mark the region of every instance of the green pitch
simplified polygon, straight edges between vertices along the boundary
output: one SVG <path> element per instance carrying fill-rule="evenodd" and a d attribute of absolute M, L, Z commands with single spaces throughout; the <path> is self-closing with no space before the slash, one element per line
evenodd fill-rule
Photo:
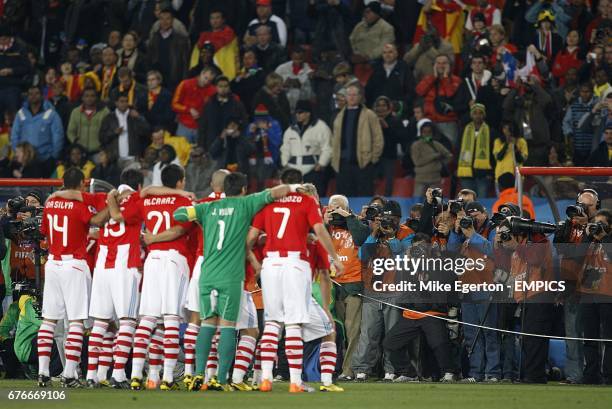
<path fill-rule="evenodd" d="M 67 399 L 63 401 L 9 401 L 7 397 L 10 390 L 32 388 L 34 383 L 30 381 L 0 381 L 0 408 L 14 408 L 27 409 L 36 407 L 53 408 L 76 408 L 80 409 L 95 408 L 113 409 L 126 408 L 153 408 L 174 409 L 208 407 L 217 409 L 228 408 L 270 409 L 275 408 L 291 409 L 366 408 L 464 409 L 542 409 L 546 408 L 563 409 L 573 408 L 612 409 L 612 387 L 565 386 L 553 384 L 542 386 L 497 384 L 493 385 L 444 384 L 424 383 L 419 384 L 343 383 L 345 393 L 315 393 L 295 395 L 287 394 L 287 383 L 275 383 L 273 393 L 251 392 L 235 392 L 231 393 L 209 392 L 190 393 L 183 391 L 170 392 L 152 391 L 131 392 L 104 389 L 94 390 L 65 390 Z"/>

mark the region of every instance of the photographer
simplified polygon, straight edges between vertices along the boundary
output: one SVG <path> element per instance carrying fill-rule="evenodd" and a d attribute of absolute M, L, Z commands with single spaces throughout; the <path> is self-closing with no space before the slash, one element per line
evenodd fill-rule
<path fill-rule="evenodd" d="M 577 291 L 578 274 L 581 270 L 583 260 L 587 246 L 579 244 L 585 240 L 585 229 L 588 223 L 596 214 L 599 200 L 597 192 L 591 189 L 585 189 L 578 194 L 575 205 L 568 206 L 566 213 L 567 219 L 561 223 L 553 239 L 560 261 L 560 279 L 565 281 L 566 289 L 562 297 L 564 315 L 565 335 L 569 337 L 581 337 L 583 332 L 583 322 L 579 318 L 579 303 Z M 582 342 L 567 340 L 566 347 L 565 383 L 574 384 L 582 383 L 584 355 Z"/>
<path fill-rule="evenodd" d="M 375 291 L 377 282 L 394 283 L 395 270 L 385 270 L 382 275 L 374 275 L 374 263 L 379 260 L 393 259 L 397 256 L 405 254 L 415 234 L 406 226 L 400 225 L 401 215 L 401 208 L 398 202 L 391 200 L 386 202 L 380 214 L 376 216 L 371 224 L 372 229 L 371 233 L 359 251 L 359 255 L 363 268 L 363 281 L 366 293 L 379 300 L 394 303 L 397 297 L 394 293 Z M 400 311 L 396 308 L 375 301 L 368 301 L 362 304 L 362 314 L 360 338 L 352 363 L 353 370 L 356 374 L 355 381 L 365 381 L 376 365 L 378 353 L 382 338 L 397 322 L 400 317 Z M 388 354 L 384 354 L 385 381 L 392 381 L 395 377 L 395 371 Z"/>
<path fill-rule="evenodd" d="M 410 296 L 413 302 L 401 304 L 402 306 L 413 311 L 404 310 L 400 319 L 385 336 L 383 344 L 385 350 L 390 351 L 390 359 L 394 367 L 398 372 L 402 372 L 402 366 L 405 361 L 405 349 L 417 336 L 424 335 L 427 344 L 432 351 L 440 371 L 441 382 L 452 382 L 455 378 L 456 368 L 452 358 L 452 350 L 447 327 L 445 321 L 417 313 L 422 312 L 432 315 L 446 316 L 448 311 L 448 300 L 443 299 L 447 296 L 428 291 L 420 290 Z M 437 252 L 433 252 L 430 243 L 430 237 L 422 233 L 417 233 L 412 240 L 412 245 L 408 252 L 411 258 L 428 258 L 440 256 Z M 411 280 L 416 282 L 433 280 L 443 283 L 449 283 L 454 281 L 453 273 L 441 271 L 420 271 L 410 277 Z M 422 359 L 425 354 L 420 354 Z"/>
<path fill-rule="evenodd" d="M 362 246 L 370 234 L 372 229 L 371 226 L 375 217 L 381 213 L 383 207 L 386 202 L 385 198 L 381 196 L 375 195 L 366 206 L 363 207 L 359 215 L 354 214 L 348 210 L 336 207 L 336 212 L 346 219 L 348 229 L 356 246 Z"/>
<path fill-rule="evenodd" d="M 442 190 L 439 188 L 428 188 L 425 194 L 426 200 L 422 208 L 418 228 L 414 231 L 430 234 L 434 231 L 433 220 L 434 216 L 440 211 L 443 199 L 442 196 Z M 462 207 L 469 203 L 477 200 L 477 193 L 470 189 L 462 189 L 458 194 L 456 200 Z"/>
<path fill-rule="evenodd" d="M 588 224 L 585 230 L 586 234 L 583 242 L 589 244 L 578 281 L 578 291 L 581 297 L 580 314 L 584 329 L 584 338 L 599 338 L 608 339 L 612 338 L 612 212 L 608 208 L 597 212 L 592 223 Z M 583 384 L 612 384 L 612 343 L 601 343 L 592 341 L 584 341 L 584 356 L 586 363 L 584 370 Z M 602 356 L 600 351 L 605 351 Z"/>
<path fill-rule="evenodd" d="M 487 215 L 485 208 L 477 201 L 465 205 L 464 210 L 458 210 L 454 228 L 450 233 L 448 241 L 448 250 L 459 253 L 463 259 L 474 260 L 475 265 L 478 259 L 485 259 L 484 267 L 481 271 L 475 268 L 465 272 L 459 279 L 464 283 L 470 283 L 479 284 L 492 282 L 494 266 L 491 257 L 493 253 L 493 244 L 495 237 L 495 230 Z M 500 349 L 500 340 L 496 332 L 485 330 L 482 337 L 476 327 L 464 326 L 464 344 L 471 349 L 469 375 L 463 382 L 472 383 L 483 381 L 498 382 L 501 378 Z M 485 291 L 477 291 L 464 295 L 461 306 L 463 322 L 495 327 L 497 323 L 497 304 L 490 304 L 492 294 Z"/>
<path fill-rule="evenodd" d="M 527 333 L 547 335 L 552 332 L 553 322 L 553 306 L 554 296 L 542 288 L 527 288 L 528 285 L 534 285 L 538 283 L 550 283 L 554 278 L 551 243 L 544 234 L 553 232 L 557 226 L 516 217 L 509 217 L 503 221 L 497 229 L 502 247 L 512 252 L 510 268 L 510 284 L 514 290 L 513 295 L 516 302 L 522 305 L 522 321 L 521 332 Z M 522 383 L 547 383 L 546 368 L 549 340 L 541 337 L 524 336 L 522 344 Z"/>
<path fill-rule="evenodd" d="M 35 189 L 28 193 L 25 198 L 19 197 L 10 200 L 7 204 L 8 212 L 4 222 L 6 235 L 11 241 L 10 254 L 11 277 L 14 282 L 27 280 L 31 285 L 35 285 L 36 277 L 36 252 L 39 251 L 42 238 L 39 231 L 39 223 L 45 198 L 41 191 Z M 41 279 L 43 274 L 41 266 Z"/>
<path fill-rule="evenodd" d="M 355 378 L 351 368 L 352 357 L 357 346 L 361 325 L 362 300 L 358 294 L 363 291 L 363 285 L 361 271 L 361 263 L 358 252 L 359 248 L 355 243 L 347 225 L 347 216 L 351 218 L 348 199 L 341 195 L 335 195 L 330 198 L 324 214 L 324 221 L 329 230 L 333 245 L 345 269 L 343 274 L 335 279 L 339 284 L 336 288 L 336 296 L 335 305 L 338 318 L 344 324 L 347 341 L 347 347 L 344 356 L 342 371 L 339 378 L 343 380 L 350 380 Z"/>

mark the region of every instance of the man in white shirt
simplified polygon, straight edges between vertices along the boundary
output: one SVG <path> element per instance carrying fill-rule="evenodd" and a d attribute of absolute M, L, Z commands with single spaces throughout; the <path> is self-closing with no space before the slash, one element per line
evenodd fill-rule
<path fill-rule="evenodd" d="M 249 23 L 247 32 L 245 35 L 244 42 L 249 46 L 255 45 L 255 31 L 259 26 L 264 25 L 269 26 L 272 32 L 272 41 L 275 42 L 285 48 L 287 44 L 287 27 L 283 20 L 279 17 L 272 14 L 271 0 L 256 0 L 256 10 L 257 18 L 254 19 Z"/>

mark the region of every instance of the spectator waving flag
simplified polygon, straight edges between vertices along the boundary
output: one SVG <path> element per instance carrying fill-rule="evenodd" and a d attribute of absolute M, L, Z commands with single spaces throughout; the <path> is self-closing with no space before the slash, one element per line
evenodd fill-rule
<path fill-rule="evenodd" d="M 209 47 L 210 51 L 214 53 L 214 62 L 230 81 L 236 77 L 238 69 L 237 62 L 239 53 L 238 40 L 234 30 L 228 26 L 224 26 L 221 30 L 202 32 L 192 52 L 190 64 L 190 69 L 198 65 L 201 51 L 204 47 Z"/>
<path fill-rule="evenodd" d="M 518 62 L 514 56 L 509 52 L 505 51 L 502 56 L 502 64 L 504 69 L 506 80 L 506 86 L 513 87 L 515 86 L 515 77 L 517 69 Z"/>

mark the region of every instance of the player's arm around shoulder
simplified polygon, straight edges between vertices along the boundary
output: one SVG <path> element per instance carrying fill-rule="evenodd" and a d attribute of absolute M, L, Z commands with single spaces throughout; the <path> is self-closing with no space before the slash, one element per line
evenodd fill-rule
<path fill-rule="evenodd" d="M 173 214 L 174 219 L 179 222 L 192 222 L 198 220 L 198 209 L 203 207 L 207 204 L 203 204 L 188 206 L 183 206 L 176 209 Z"/>

